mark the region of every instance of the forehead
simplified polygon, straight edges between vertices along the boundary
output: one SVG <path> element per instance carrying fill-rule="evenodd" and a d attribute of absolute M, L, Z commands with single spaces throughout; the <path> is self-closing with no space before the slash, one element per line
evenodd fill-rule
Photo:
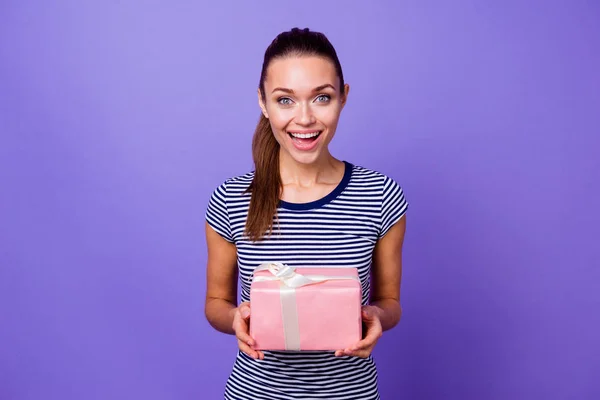
<path fill-rule="evenodd" d="M 338 89 L 339 81 L 335 68 L 332 62 L 325 58 L 314 56 L 295 56 L 276 59 L 271 62 L 268 68 L 265 83 L 265 89 L 268 93 L 272 88 L 281 87 L 291 89 L 295 91 L 310 90 L 318 86 L 329 83 Z"/>

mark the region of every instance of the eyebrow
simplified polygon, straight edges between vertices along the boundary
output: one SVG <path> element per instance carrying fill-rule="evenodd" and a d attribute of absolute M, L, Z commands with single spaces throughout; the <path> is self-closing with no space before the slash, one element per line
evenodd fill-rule
<path fill-rule="evenodd" d="M 328 88 L 335 90 L 334 86 L 330 84 L 323 84 L 313 89 L 313 92 L 318 92 Z M 279 91 L 292 94 L 295 92 L 291 89 L 280 87 L 276 87 L 278 88 L 273 89 L 272 93 Z"/>

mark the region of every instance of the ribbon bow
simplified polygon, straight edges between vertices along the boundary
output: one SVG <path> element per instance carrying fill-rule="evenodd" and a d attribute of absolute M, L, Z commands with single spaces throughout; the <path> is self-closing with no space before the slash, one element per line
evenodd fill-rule
<path fill-rule="evenodd" d="M 267 269 L 275 276 L 281 279 L 289 279 L 296 274 L 295 269 L 296 268 L 279 262 L 270 263 L 264 264 L 256 270 L 262 270 Z"/>
<path fill-rule="evenodd" d="M 281 282 L 288 287 L 293 288 L 297 288 L 309 285 L 319 284 L 320 283 L 331 280 L 345 280 L 349 279 L 358 280 L 356 277 L 350 276 L 337 276 L 315 275 L 303 275 L 297 272 L 296 273 L 296 268 L 279 262 L 268 262 L 260 265 L 254 270 L 257 272 L 268 270 L 273 276 L 258 276 L 254 277 L 254 282 L 268 281 L 272 281 L 276 280 Z"/>
<path fill-rule="evenodd" d="M 332 279 L 332 277 L 328 277 L 321 275 L 316 275 L 306 276 L 296 272 L 296 268 L 279 262 L 275 262 L 271 263 L 265 263 L 258 266 L 254 272 L 258 272 L 268 270 L 273 276 L 258 276 L 254 278 L 255 282 L 278 280 L 288 287 L 293 288 L 297 288 L 309 285 L 316 284 Z"/>

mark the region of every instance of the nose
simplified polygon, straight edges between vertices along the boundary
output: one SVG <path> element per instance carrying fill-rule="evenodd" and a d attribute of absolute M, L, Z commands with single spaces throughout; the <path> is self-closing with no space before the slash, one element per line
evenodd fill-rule
<path fill-rule="evenodd" d="M 315 123 L 316 121 L 313 112 L 309 104 L 305 104 L 300 107 L 299 108 L 298 114 L 296 118 L 298 124 L 305 126 L 309 126 Z"/>

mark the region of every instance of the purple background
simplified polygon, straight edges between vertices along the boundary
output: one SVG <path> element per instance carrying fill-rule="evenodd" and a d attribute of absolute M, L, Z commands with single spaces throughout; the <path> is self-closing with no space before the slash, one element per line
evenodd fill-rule
<path fill-rule="evenodd" d="M 400 181 L 411 203 L 406 243 L 402 301 L 405 313 L 399 327 L 385 334 L 376 350 L 383 399 L 600 399 L 600 254 L 597 246 L 600 228 L 600 8 L 595 1 L 456 1 L 346 2 L 52 1 L 3 1 L 0 6 L 0 400 L 220 399 L 237 348 L 232 337 L 211 330 L 203 315 L 205 260 L 203 216 L 210 192 L 227 177 L 251 170 L 250 139 L 259 114 L 255 93 L 264 50 L 278 32 L 296 26 L 325 31 L 338 50 L 352 92 L 331 150 L 339 157 L 386 173 Z"/>

